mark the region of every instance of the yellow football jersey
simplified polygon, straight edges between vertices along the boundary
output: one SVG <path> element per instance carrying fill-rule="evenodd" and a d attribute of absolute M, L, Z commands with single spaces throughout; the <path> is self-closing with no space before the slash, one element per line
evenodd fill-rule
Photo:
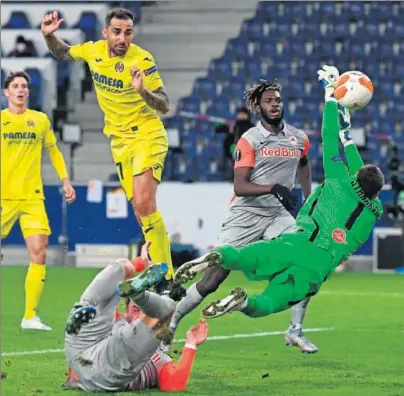
<path fill-rule="evenodd" d="M 28 109 L 22 114 L 15 114 L 6 109 L 1 111 L 1 199 L 14 200 L 21 200 L 44 199 L 41 172 L 42 149 L 56 144 L 56 138 L 47 115 L 41 112 Z"/>
<path fill-rule="evenodd" d="M 153 58 L 149 52 L 134 44 L 130 45 L 125 55 L 110 58 L 106 40 L 101 40 L 97 42 L 88 42 L 70 47 L 70 55 L 76 60 L 83 60 L 88 63 L 93 80 L 99 104 L 105 115 L 105 124 L 104 133 L 108 136 L 113 135 L 123 137 L 129 137 L 138 134 L 146 134 L 151 131 L 162 129 L 163 125 L 156 111 L 146 104 L 140 95 L 135 93 L 131 85 L 130 69 L 136 65 L 144 74 L 144 85 L 147 90 L 152 91 L 164 86 Z"/>

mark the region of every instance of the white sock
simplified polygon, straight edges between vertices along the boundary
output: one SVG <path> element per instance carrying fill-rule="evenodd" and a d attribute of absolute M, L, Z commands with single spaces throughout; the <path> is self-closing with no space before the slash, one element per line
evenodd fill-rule
<path fill-rule="evenodd" d="M 291 309 L 292 313 L 292 326 L 297 329 L 298 329 L 302 328 L 302 324 L 306 313 L 308 304 L 310 300 L 310 298 L 306 298 L 306 299 L 293 306 Z"/>

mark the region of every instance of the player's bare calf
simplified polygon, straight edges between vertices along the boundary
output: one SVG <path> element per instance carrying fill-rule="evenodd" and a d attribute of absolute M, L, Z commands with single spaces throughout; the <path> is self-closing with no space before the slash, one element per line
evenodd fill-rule
<path fill-rule="evenodd" d="M 203 309 L 202 313 L 202 317 L 209 319 L 218 317 L 230 312 L 235 311 L 239 311 L 243 309 L 246 305 L 247 297 L 247 293 L 245 289 L 239 288 L 234 288 L 228 296 L 222 299 L 215 302 L 210 303 Z"/>
<path fill-rule="evenodd" d="M 209 268 L 220 265 L 221 261 L 221 255 L 217 252 L 211 251 L 201 257 L 183 264 L 178 269 L 175 274 L 174 278 L 176 282 L 181 283 L 185 283 L 195 278 L 197 274 L 202 272 Z"/>

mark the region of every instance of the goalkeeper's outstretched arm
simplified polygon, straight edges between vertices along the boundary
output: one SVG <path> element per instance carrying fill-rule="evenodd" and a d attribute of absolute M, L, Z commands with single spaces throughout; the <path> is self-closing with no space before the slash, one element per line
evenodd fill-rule
<path fill-rule="evenodd" d="M 338 106 L 336 101 L 332 96 L 326 99 L 323 113 L 322 132 L 323 158 L 323 164 L 325 176 L 327 178 L 336 178 L 347 177 L 348 173 L 345 165 L 342 160 L 339 150 L 339 129 Z"/>
<path fill-rule="evenodd" d="M 340 139 L 344 147 L 349 172 L 351 176 L 354 176 L 359 169 L 365 165 L 356 146 L 350 135 L 350 131 L 348 127 L 346 130 L 341 130 L 340 135 Z"/>

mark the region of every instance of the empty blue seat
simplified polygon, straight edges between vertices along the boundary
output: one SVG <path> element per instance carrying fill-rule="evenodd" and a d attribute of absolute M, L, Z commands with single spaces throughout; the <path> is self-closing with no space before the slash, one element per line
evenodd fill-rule
<path fill-rule="evenodd" d="M 217 58 L 212 60 L 209 66 L 209 77 L 213 77 L 220 81 L 226 80 L 230 76 L 232 75 L 232 71 L 230 61 L 228 58 Z"/>
<path fill-rule="evenodd" d="M 2 90 L 4 87 L 4 83 L 6 75 L 5 71 L 2 68 L 1 70 L 1 86 Z"/>
<path fill-rule="evenodd" d="M 99 34 L 99 28 L 98 17 L 94 12 L 90 11 L 86 11 L 82 13 L 82 14 L 78 23 L 73 26 L 74 27 L 82 30 L 85 34 L 87 41 L 97 41 Z"/>
<path fill-rule="evenodd" d="M 179 109 L 186 112 L 195 113 L 200 113 L 200 98 L 196 96 L 190 96 L 182 98 L 178 101 L 178 105 Z"/>
<path fill-rule="evenodd" d="M 393 27 L 394 36 L 395 36 L 402 39 L 404 38 L 404 25 L 401 23 L 394 23 L 392 29 Z M 404 11 L 403 12 L 404 14 Z"/>
<path fill-rule="evenodd" d="M 245 89 L 245 82 L 244 78 L 234 76 L 225 82 L 223 93 L 232 98 L 238 97 L 242 97 L 244 93 Z"/>
<path fill-rule="evenodd" d="M 195 176 L 195 162 L 193 158 L 189 158 L 182 154 L 173 154 L 173 180 L 185 182 L 189 181 L 194 180 Z"/>
<path fill-rule="evenodd" d="M 31 25 L 27 16 L 24 12 L 18 11 L 13 11 L 10 16 L 10 18 L 8 22 L 3 26 L 3 28 L 8 29 L 30 29 Z"/>
<path fill-rule="evenodd" d="M 33 108 L 42 108 L 43 88 L 43 81 L 41 73 L 38 69 L 34 68 L 28 68 L 24 70 L 29 76 L 31 81 L 30 86 L 29 106 Z"/>
<path fill-rule="evenodd" d="M 274 42 L 268 38 L 264 37 L 260 42 L 255 51 L 254 55 L 257 56 L 264 58 L 272 58 L 276 52 L 276 46 L 275 42 Z"/>
<path fill-rule="evenodd" d="M 198 96 L 202 99 L 207 100 L 207 99 L 211 99 L 216 96 L 216 84 L 214 80 L 210 78 L 197 78 L 195 81 L 193 89 L 193 95 Z"/>
<path fill-rule="evenodd" d="M 242 38 L 235 38 L 229 40 L 226 47 L 225 56 L 229 57 L 230 59 L 234 59 L 241 60 L 246 58 L 249 56 L 248 49 L 248 42 L 246 39 Z"/>
<path fill-rule="evenodd" d="M 365 24 L 363 28 L 363 36 L 369 38 L 379 38 L 380 36 L 379 29 L 377 25 L 373 24 Z"/>
<path fill-rule="evenodd" d="M 277 18 L 279 13 L 279 8 L 277 3 L 275 2 L 262 1 L 258 3 L 258 6 L 256 12 L 256 16 L 264 21 L 276 21 Z"/>
<path fill-rule="evenodd" d="M 241 28 L 241 35 L 239 35 L 248 39 L 246 40 L 253 41 L 258 41 L 262 38 L 264 34 L 263 25 L 261 21 L 257 19 L 248 19 L 243 21 Z"/>
<path fill-rule="evenodd" d="M 211 104 L 208 108 L 206 114 L 210 116 L 229 118 L 232 116 L 230 112 L 229 102 L 229 98 L 225 96 L 222 96 L 214 98 Z"/>
<path fill-rule="evenodd" d="M 252 59 L 244 61 L 242 68 L 243 66 L 244 73 L 246 77 L 250 77 L 253 79 L 260 79 L 262 76 L 262 74 L 260 62 L 258 62 L 254 59 Z"/>
<path fill-rule="evenodd" d="M 330 17 L 335 17 L 335 10 L 334 3 L 332 2 L 320 2 L 319 6 L 320 8 L 320 13 L 325 16 Z"/>

